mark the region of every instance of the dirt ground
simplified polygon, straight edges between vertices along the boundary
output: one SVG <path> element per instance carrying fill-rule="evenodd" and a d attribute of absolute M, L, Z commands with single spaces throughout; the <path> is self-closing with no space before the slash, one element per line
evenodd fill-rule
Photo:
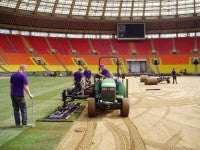
<path fill-rule="evenodd" d="M 150 150 L 159 149 L 172 150 L 185 149 L 183 150 L 193 149 L 197 150 L 200 149 L 200 77 L 178 77 L 178 84 L 173 84 L 161 83 L 157 85 L 145 85 L 141 83 L 139 77 L 129 77 L 129 84 L 130 113 L 128 118 L 121 118 L 119 115 L 119 111 L 100 112 L 97 117 L 92 119 L 87 117 L 87 107 L 83 112 L 79 119 L 74 124 L 68 133 L 63 138 L 57 146 L 57 150 L 70 150 L 79 149 L 83 150 L 87 149 L 94 150 L 126 150 L 130 149 L 141 150 L 145 149 Z M 161 89 L 159 90 L 145 90 L 148 89 L 156 89 Z"/>
<path fill-rule="evenodd" d="M 2 80 L 10 78 L 11 77 L 0 77 L 0 80 Z"/>

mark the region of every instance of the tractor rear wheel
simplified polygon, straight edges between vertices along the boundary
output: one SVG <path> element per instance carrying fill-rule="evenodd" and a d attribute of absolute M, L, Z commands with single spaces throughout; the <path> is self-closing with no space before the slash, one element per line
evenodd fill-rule
<path fill-rule="evenodd" d="M 122 100 L 121 113 L 121 117 L 128 117 L 129 113 L 129 99 L 127 98 L 123 98 Z"/>
<path fill-rule="evenodd" d="M 95 98 L 89 98 L 88 101 L 88 116 L 91 117 L 95 117 L 97 113 L 96 106 Z"/>

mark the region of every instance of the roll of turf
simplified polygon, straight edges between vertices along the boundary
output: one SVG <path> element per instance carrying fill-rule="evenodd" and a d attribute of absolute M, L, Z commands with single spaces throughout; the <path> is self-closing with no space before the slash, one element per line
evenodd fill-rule
<path fill-rule="evenodd" d="M 158 83 L 157 78 L 153 78 L 150 77 L 146 78 L 146 79 L 144 83 L 146 84 L 144 85 L 157 85 Z"/>
<path fill-rule="evenodd" d="M 140 75 L 140 82 L 145 82 L 146 78 L 150 77 L 147 75 Z"/>

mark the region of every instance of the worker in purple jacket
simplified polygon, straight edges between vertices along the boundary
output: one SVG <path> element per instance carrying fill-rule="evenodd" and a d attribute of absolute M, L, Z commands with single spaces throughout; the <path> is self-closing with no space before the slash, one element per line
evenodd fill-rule
<path fill-rule="evenodd" d="M 11 91 L 10 95 L 11 95 L 12 104 L 14 112 L 14 116 L 15 122 L 16 127 L 20 127 L 20 117 L 19 110 L 21 111 L 22 121 L 22 126 L 27 126 L 27 113 L 26 102 L 24 96 L 24 91 L 28 94 L 31 99 L 33 97 L 31 93 L 30 92 L 28 85 L 28 79 L 25 73 L 27 68 L 26 65 L 21 65 L 18 72 L 15 73 L 11 75 L 10 82 L 11 86 L 10 87 Z"/>
<path fill-rule="evenodd" d="M 112 77 L 110 71 L 107 69 L 105 67 L 102 63 L 100 66 L 100 71 L 101 69 L 100 75 L 104 78 L 111 78 Z"/>
<path fill-rule="evenodd" d="M 177 74 L 175 70 L 175 68 L 173 68 L 172 72 L 171 72 L 173 80 L 173 84 L 176 82 L 177 85 Z"/>
<path fill-rule="evenodd" d="M 90 87 L 91 83 L 91 78 L 92 74 L 90 70 L 86 67 L 84 73 L 83 72 L 85 79 L 85 83 L 86 87 L 88 84 Z"/>
<path fill-rule="evenodd" d="M 82 80 L 84 76 L 82 72 L 82 68 L 79 68 L 78 71 L 77 70 L 74 74 L 74 81 L 76 93 L 77 95 L 80 94 L 84 94 L 79 92 L 81 92 L 83 88 L 82 87 Z"/>

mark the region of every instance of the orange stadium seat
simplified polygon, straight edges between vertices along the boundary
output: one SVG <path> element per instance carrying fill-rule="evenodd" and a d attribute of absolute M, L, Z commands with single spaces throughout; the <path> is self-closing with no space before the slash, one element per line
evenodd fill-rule
<path fill-rule="evenodd" d="M 71 51 L 66 38 L 56 38 L 56 39 L 58 43 L 62 48 L 64 51 L 65 52 L 63 53 L 70 54 L 70 50 Z"/>
<path fill-rule="evenodd" d="M 16 51 L 16 52 L 20 52 L 21 53 L 27 52 L 27 49 L 25 44 L 21 36 L 17 35 L 7 35 L 12 44 Z"/>
<path fill-rule="evenodd" d="M 97 56 L 91 55 L 93 56 L 89 55 L 84 55 L 80 57 L 83 58 L 88 65 L 98 65 L 98 61 L 101 56 Z M 102 62 L 101 60 L 102 64 L 107 65 L 113 65 L 112 60 L 111 62 L 111 58 L 104 58 L 103 60 L 102 58 Z"/>
<path fill-rule="evenodd" d="M 162 39 L 163 45 L 163 49 L 164 53 L 162 54 L 170 54 L 172 49 L 173 49 L 172 39 L 171 38 L 169 39 L 165 38 L 167 39 Z"/>
<path fill-rule="evenodd" d="M 110 55 L 111 48 L 110 45 L 109 40 L 105 39 L 101 39 L 100 41 L 102 49 L 104 55 Z"/>
<path fill-rule="evenodd" d="M 114 49 L 117 50 L 118 54 L 121 55 L 126 55 L 130 54 L 130 49 L 129 42 L 127 41 L 121 41 L 115 40 L 111 40 L 113 45 Z"/>
<path fill-rule="evenodd" d="M 197 48 L 200 49 L 200 37 L 197 37 Z"/>
<path fill-rule="evenodd" d="M 91 39 L 91 43 L 92 43 L 94 49 L 98 51 L 98 55 L 99 54 L 103 55 L 104 53 L 104 51 L 102 49 L 102 44 L 100 40 L 98 39 Z"/>
<path fill-rule="evenodd" d="M 34 64 L 32 60 L 31 59 L 32 56 L 33 58 L 32 54 L 24 53 L 1 53 L 1 54 L 8 63 L 10 65 L 17 65 L 21 64 L 32 65 Z"/>
<path fill-rule="evenodd" d="M 175 46 L 178 52 L 182 54 L 188 54 L 192 53 L 192 51 L 194 48 L 194 38 L 188 37 L 186 38 L 175 38 L 175 45 L 177 46 Z"/>
<path fill-rule="evenodd" d="M 56 53 L 62 54 L 66 54 L 66 52 L 62 46 L 57 38 L 48 38 L 48 40 L 50 43 L 53 49 L 54 49 L 58 52 Z"/>
<path fill-rule="evenodd" d="M 40 37 L 28 36 L 24 36 L 26 40 L 30 47 L 34 49 L 37 53 L 49 53 L 50 48 L 49 47 L 44 37 Z"/>
<path fill-rule="evenodd" d="M 165 54 L 169 52 L 165 50 L 164 47 L 164 40 L 162 39 L 153 39 L 154 46 L 155 50 L 159 53 L 157 54 Z"/>
<path fill-rule="evenodd" d="M 193 56 L 192 54 L 172 54 L 168 55 L 158 55 L 157 57 L 161 59 L 163 65 L 170 65 L 185 64 L 189 64 L 190 57 L 194 57 Z"/>
<path fill-rule="evenodd" d="M 147 39 L 143 41 L 135 41 L 133 42 L 135 47 L 135 49 L 137 53 L 138 54 L 144 55 L 149 54 L 150 54 L 151 48 L 152 50 L 151 44 L 151 40 Z"/>
<path fill-rule="evenodd" d="M 75 65 L 72 59 L 73 57 L 73 55 L 57 55 L 59 59 L 63 62 L 64 65 Z"/>
<path fill-rule="evenodd" d="M 14 50 L 11 46 L 6 37 L 6 35 L 2 34 L 0 34 L 0 50 L 1 50 L 5 52 L 14 52 Z"/>
<path fill-rule="evenodd" d="M 61 65 L 54 55 L 55 54 L 37 54 L 37 57 L 41 57 L 44 58 L 45 61 L 50 65 Z"/>
<path fill-rule="evenodd" d="M 80 55 L 85 55 L 89 54 L 91 49 L 89 43 L 87 39 L 76 39 L 70 38 L 69 40 L 73 48 L 74 49 L 79 52 L 77 53 Z"/>

